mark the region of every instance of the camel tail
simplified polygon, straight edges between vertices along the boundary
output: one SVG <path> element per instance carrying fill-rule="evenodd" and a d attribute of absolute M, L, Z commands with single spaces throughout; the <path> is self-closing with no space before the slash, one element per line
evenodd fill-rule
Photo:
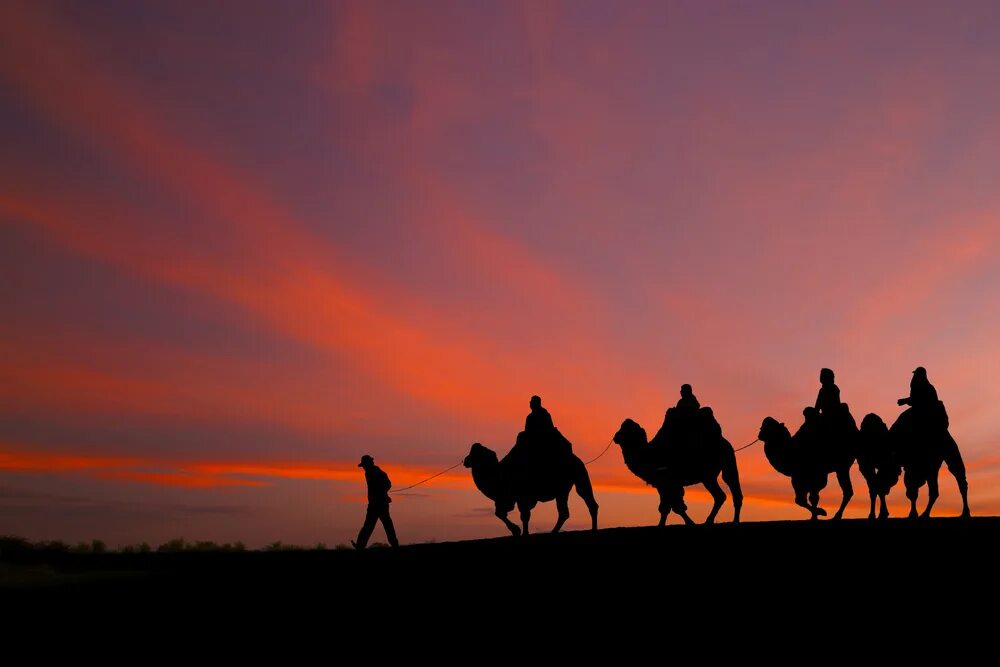
<path fill-rule="evenodd" d="M 592 529 L 597 530 L 598 504 L 594 496 L 592 484 L 585 464 L 578 458 L 574 456 L 574 473 L 573 477 L 576 490 L 579 496 L 583 499 L 589 510 L 592 520 Z"/>
<path fill-rule="evenodd" d="M 738 523 L 739 521 L 743 498 L 740 482 L 735 451 L 727 441 L 722 449 L 723 453 L 722 459 L 721 475 L 724 482 L 729 488 L 731 493 L 734 506 L 734 522 Z"/>

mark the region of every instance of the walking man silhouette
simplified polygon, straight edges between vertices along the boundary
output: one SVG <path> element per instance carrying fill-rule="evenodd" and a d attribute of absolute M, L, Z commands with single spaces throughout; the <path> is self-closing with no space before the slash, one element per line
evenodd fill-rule
<path fill-rule="evenodd" d="M 364 523 L 358 535 L 356 542 L 351 542 L 355 549 L 361 550 L 365 549 L 377 521 L 381 521 L 390 545 L 398 548 L 398 542 L 389 512 L 389 503 L 391 503 L 388 492 L 391 487 L 391 482 L 387 474 L 376 465 L 372 456 L 364 454 L 358 466 L 364 469 L 368 496 L 368 505 Z"/>

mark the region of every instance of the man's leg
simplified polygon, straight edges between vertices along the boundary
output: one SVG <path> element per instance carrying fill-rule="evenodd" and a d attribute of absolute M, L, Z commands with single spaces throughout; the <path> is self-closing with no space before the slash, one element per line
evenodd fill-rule
<path fill-rule="evenodd" d="M 389 544 L 393 547 L 399 547 L 398 542 L 393 523 L 390 515 L 388 505 L 381 512 L 379 517 L 383 525 Z"/>
<path fill-rule="evenodd" d="M 379 513 L 369 505 L 367 509 L 364 523 L 358 535 L 355 545 L 356 549 L 364 549 L 368 542 L 374 529 L 376 523 L 379 518 Z"/>

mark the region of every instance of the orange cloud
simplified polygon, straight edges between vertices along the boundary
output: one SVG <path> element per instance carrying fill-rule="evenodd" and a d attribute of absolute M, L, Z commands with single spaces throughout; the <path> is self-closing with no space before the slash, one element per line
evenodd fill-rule
<path fill-rule="evenodd" d="M 76 35 L 37 9 L 6 7 L 5 54 L 0 60 L 0 70 L 30 97 L 31 101 L 72 132 L 105 147 L 229 229 L 235 261 L 205 257 L 189 248 L 156 246 L 129 231 L 128 221 L 144 214 L 108 211 L 103 202 L 74 207 L 64 195 L 53 205 L 50 191 L 42 198 L 3 192 L 3 206 L 8 215 L 46 228 L 65 243 L 153 279 L 192 288 L 242 306 L 271 329 L 365 367 L 384 382 L 431 403 L 485 417 L 505 398 L 511 377 L 527 364 L 517 358 L 504 358 L 490 341 L 474 338 L 457 329 L 458 320 L 429 306 L 423 308 L 412 294 L 367 289 L 358 285 L 362 281 L 378 284 L 365 270 L 304 230 L 304 226 L 242 174 L 195 149 L 167 131 L 155 112 L 121 90 Z M 545 297 L 565 301 L 579 292 L 499 235 L 487 233 L 462 212 L 443 212 L 443 203 L 427 215 L 451 221 L 449 230 L 461 230 L 459 245 L 473 249 L 484 267 L 501 266 L 498 280 L 519 281 Z M 405 320 L 384 304 L 407 304 Z M 108 224 L 126 234 L 108 233 Z"/>
<path fill-rule="evenodd" d="M 119 344 L 99 339 L 46 334 L 0 340 L 0 354 L 10 361 L 3 366 L 0 398 L 8 408 L 44 408 L 55 412 L 153 415 L 185 418 L 190 421 L 206 423 L 275 424 L 304 435 L 327 435 L 364 430 L 371 435 L 380 433 L 376 414 L 361 402 L 349 402 L 350 394 L 337 384 L 337 376 L 326 369 L 293 364 L 254 363 L 156 345 L 137 343 Z M 330 410 L 332 402 L 343 409 Z"/>
<path fill-rule="evenodd" d="M 0 451 L 0 470 L 16 472 L 84 472 L 100 469 L 134 467 L 141 464 L 141 460 L 134 458 L 71 454 L 54 454 L 31 451 L 25 446 L 7 448 L 12 446 L 6 443 Z"/>
<path fill-rule="evenodd" d="M 260 487 L 269 485 L 267 481 L 234 478 L 230 477 L 200 475 L 181 472 L 176 473 L 164 472 L 118 471 L 98 472 L 95 476 L 101 479 L 131 481 L 163 486 L 186 488 L 206 488 L 240 486 L 247 487 Z"/>

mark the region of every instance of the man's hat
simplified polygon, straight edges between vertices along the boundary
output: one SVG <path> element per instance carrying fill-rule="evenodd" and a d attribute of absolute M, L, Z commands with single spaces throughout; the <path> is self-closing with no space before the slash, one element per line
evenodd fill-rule
<path fill-rule="evenodd" d="M 367 455 L 363 455 L 357 467 L 364 467 L 367 465 L 374 465 L 374 460 L 372 456 L 365 454 Z"/>
<path fill-rule="evenodd" d="M 923 367 L 918 367 L 912 372 L 915 374 L 926 375 L 926 369 Z"/>

